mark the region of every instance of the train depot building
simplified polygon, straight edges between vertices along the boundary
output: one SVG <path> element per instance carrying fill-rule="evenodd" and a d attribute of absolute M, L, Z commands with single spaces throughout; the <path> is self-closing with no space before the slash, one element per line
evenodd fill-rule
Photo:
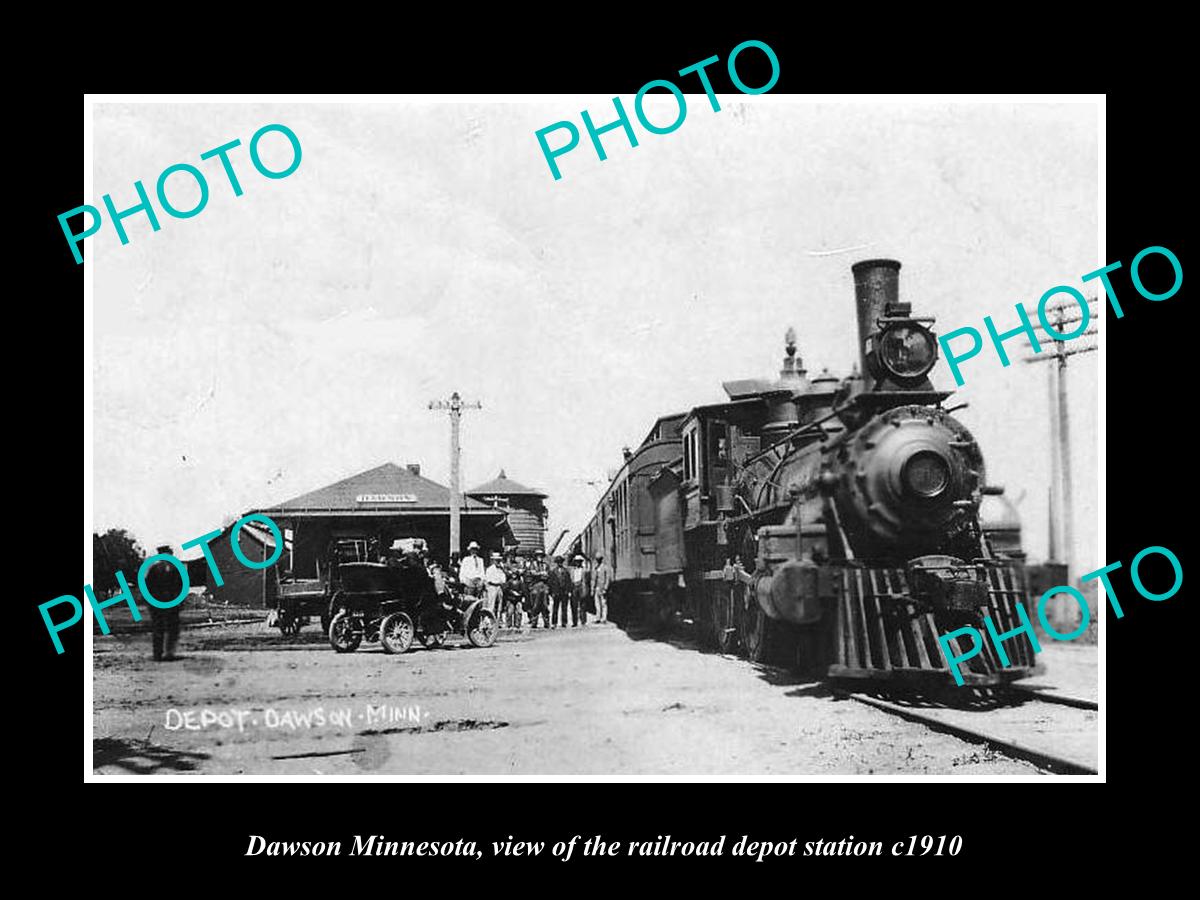
<path fill-rule="evenodd" d="M 420 465 L 387 463 L 274 505 L 248 510 L 270 516 L 286 537 L 284 551 L 277 564 L 259 572 L 237 567 L 216 560 L 222 573 L 237 571 L 237 579 L 225 575 L 225 585 L 215 586 L 209 578 L 208 592 L 215 601 L 257 607 L 274 607 L 281 583 L 320 582 L 326 575 L 334 552 L 342 559 L 375 560 L 398 539 L 420 538 L 427 542 L 432 557 L 444 564 L 449 558 L 450 488 L 421 475 Z M 544 532 L 545 494 L 511 480 L 502 471 L 500 477 L 463 494 L 460 504 L 461 539 L 464 549 L 471 540 L 479 543 L 485 557 L 491 551 L 528 553 L 541 548 Z M 275 550 L 268 534 L 246 527 L 238 537 L 244 554 L 254 560 L 269 558 Z M 228 540 L 217 540 L 212 545 L 228 548 Z"/>

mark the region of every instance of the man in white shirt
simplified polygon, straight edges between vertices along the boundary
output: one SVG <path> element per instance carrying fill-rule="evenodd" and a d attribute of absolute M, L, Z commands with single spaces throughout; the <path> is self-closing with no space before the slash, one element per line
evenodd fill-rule
<path fill-rule="evenodd" d="M 477 542 L 471 541 L 468 545 L 468 555 L 463 558 L 459 567 L 458 576 L 464 593 L 474 596 L 479 596 L 482 592 L 484 583 L 485 571 L 484 560 L 479 556 L 480 548 Z"/>
<path fill-rule="evenodd" d="M 596 562 L 593 572 L 592 585 L 597 622 L 606 623 L 608 610 L 607 601 L 613 578 L 613 570 L 604 559 L 602 553 L 597 553 L 595 558 Z"/>
<path fill-rule="evenodd" d="M 575 555 L 569 568 L 572 585 L 570 604 L 572 627 L 579 625 L 586 625 L 587 621 L 587 591 L 588 574 L 585 568 L 584 558 L 580 555 Z"/>
<path fill-rule="evenodd" d="M 490 556 L 490 564 L 486 570 L 484 578 L 487 599 L 485 604 L 492 609 L 498 625 L 501 620 L 501 611 L 503 604 L 503 588 L 507 580 L 506 573 L 500 564 L 501 556 L 499 552 L 493 551 Z"/>

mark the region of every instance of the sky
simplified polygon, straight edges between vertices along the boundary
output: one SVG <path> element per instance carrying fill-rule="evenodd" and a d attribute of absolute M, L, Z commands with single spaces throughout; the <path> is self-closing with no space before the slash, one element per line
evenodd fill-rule
<path fill-rule="evenodd" d="M 994 317 L 1000 327 L 1017 325 L 1014 303 L 1034 307 L 1043 292 L 1108 263 L 1098 256 L 1097 111 L 1094 104 L 815 103 L 792 97 L 719 95 L 722 111 L 714 113 L 702 95 L 688 95 L 687 119 L 668 136 L 639 131 L 636 149 L 617 130 L 604 136 L 608 159 L 601 163 L 587 142 L 557 160 L 564 176 L 554 181 L 534 137 L 536 130 L 589 109 L 598 124 L 611 118 L 612 98 L 562 96 L 519 102 L 317 104 L 99 103 L 94 106 L 94 206 L 109 192 L 119 210 L 136 204 L 136 178 L 152 193 L 158 174 L 176 162 L 195 164 L 209 179 L 209 204 L 192 219 L 161 218 L 157 233 L 140 214 L 124 220 L 130 243 L 122 247 L 108 221 L 85 249 L 94 273 L 94 530 L 126 527 L 146 546 L 182 543 L 235 518 L 387 462 L 420 462 L 425 476 L 448 482 L 448 421 L 427 404 L 456 392 L 483 405 L 463 415 L 463 488 L 506 474 L 549 494 L 550 535 L 584 526 L 625 445 L 637 446 L 658 416 L 724 399 L 721 381 L 776 374 L 790 324 L 811 377 L 825 367 L 843 376 L 856 358 L 852 262 L 878 256 L 901 260 L 900 296 L 944 332 Z M 989 482 L 1002 484 L 1022 515 L 1026 548 L 1036 559 L 1046 556 L 1050 442 L 1046 364 L 1002 366 L 990 348 L 965 365 L 959 417 L 983 445 Z M 1097 353 L 1072 356 L 1068 383 L 1075 487 L 1075 571 L 1097 568 Z M 280 122 L 298 135 L 304 156 L 293 175 L 273 181 L 257 174 L 246 152 L 252 133 Z M 243 145 L 229 154 L 245 193 L 235 198 L 218 163 L 199 154 L 238 137 Z M 287 140 L 273 133 L 261 142 L 263 161 L 278 170 L 291 161 Z M 168 181 L 171 202 L 186 210 L 199 195 L 185 175 Z M 651 121 L 670 122 L 675 100 L 650 96 L 646 108 Z M 955 388 L 944 360 L 932 374 L 938 388 Z"/>

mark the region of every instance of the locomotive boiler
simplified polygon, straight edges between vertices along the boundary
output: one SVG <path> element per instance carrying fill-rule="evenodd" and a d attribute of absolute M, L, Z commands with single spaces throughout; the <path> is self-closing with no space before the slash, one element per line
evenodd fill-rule
<path fill-rule="evenodd" d="M 615 567 L 611 615 L 619 623 L 650 620 L 664 626 L 681 617 L 694 623 L 703 642 L 726 652 L 738 650 L 752 660 L 790 664 L 819 676 L 880 678 L 904 676 L 950 677 L 937 637 L 968 624 L 982 630 L 985 615 L 1001 633 L 1020 627 L 1016 606 L 1027 599 L 1024 558 L 1009 506 L 998 518 L 985 512 L 1003 502 L 1002 489 L 987 482 L 982 449 L 944 403 L 953 393 L 935 390 L 928 377 L 938 358 L 932 318 L 916 316 L 899 298 L 899 261 L 867 260 L 853 265 L 860 365 L 842 380 L 825 372 L 809 380 L 790 328 L 779 378 L 725 382 L 727 401 L 660 418 L 636 451 L 626 451 L 624 461 L 581 538 L 588 554 L 604 553 Z M 961 673 L 968 684 L 990 685 L 1022 677 L 1038 670 L 1032 646 L 1024 633 L 1005 642 L 1007 666 L 988 641 Z"/>

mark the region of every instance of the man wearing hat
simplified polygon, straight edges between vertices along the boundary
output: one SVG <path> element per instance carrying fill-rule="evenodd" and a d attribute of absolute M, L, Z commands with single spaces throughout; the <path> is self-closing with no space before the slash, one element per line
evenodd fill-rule
<path fill-rule="evenodd" d="M 504 586 L 507 580 L 506 574 L 501 565 L 501 554 L 494 550 L 490 555 L 490 563 L 486 569 L 484 577 L 486 592 L 486 605 L 491 608 L 498 624 L 502 621 L 501 616 L 502 611 Z"/>
<path fill-rule="evenodd" d="M 597 553 L 595 557 L 595 564 L 592 577 L 594 602 L 597 622 L 607 623 L 607 601 L 613 578 L 613 572 L 601 553 Z"/>
<path fill-rule="evenodd" d="M 154 661 L 173 661 L 176 657 L 176 648 L 180 630 L 179 603 L 166 610 L 148 603 L 151 621 L 153 655 Z M 179 568 L 166 560 L 159 560 L 152 565 L 145 575 L 145 587 L 154 598 L 161 602 L 169 602 L 179 596 L 183 589 L 183 583 Z M 156 554 L 172 555 L 172 546 L 165 544 L 157 547 Z"/>
<path fill-rule="evenodd" d="M 504 568 L 507 578 L 503 591 L 504 624 L 511 629 L 520 629 L 522 624 L 522 614 L 527 605 L 527 599 L 523 574 L 524 570 L 523 560 L 510 552 L 504 563 Z"/>
<path fill-rule="evenodd" d="M 480 555 L 480 548 L 478 542 L 472 541 L 468 545 L 468 554 L 462 559 L 458 571 L 458 577 L 464 593 L 477 597 L 482 593 L 486 569 L 484 562 Z"/>
<path fill-rule="evenodd" d="M 549 573 L 548 585 L 553 604 L 551 616 L 551 626 L 567 627 L 567 610 L 572 594 L 573 585 L 570 573 L 563 566 L 564 557 L 557 554 L 554 558 L 554 564 Z"/>
<path fill-rule="evenodd" d="M 572 590 L 570 606 L 571 611 L 572 627 L 579 625 L 586 625 L 587 621 L 588 606 L 590 602 L 590 594 L 588 590 L 588 573 L 585 566 L 585 561 L 582 555 L 577 554 L 573 557 L 570 569 L 572 584 Z"/>
<path fill-rule="evenodd" d="M 532 628 L 537 628 L 539 618 L 543 621 L 544 627 L 549 628 L 551 624 L 549 617 L 549 570 L 546 564 L 544 550 L 536 549 L 532 560 L 525 573 L 525 578 L 529 602 L 529 614 Z"/>

